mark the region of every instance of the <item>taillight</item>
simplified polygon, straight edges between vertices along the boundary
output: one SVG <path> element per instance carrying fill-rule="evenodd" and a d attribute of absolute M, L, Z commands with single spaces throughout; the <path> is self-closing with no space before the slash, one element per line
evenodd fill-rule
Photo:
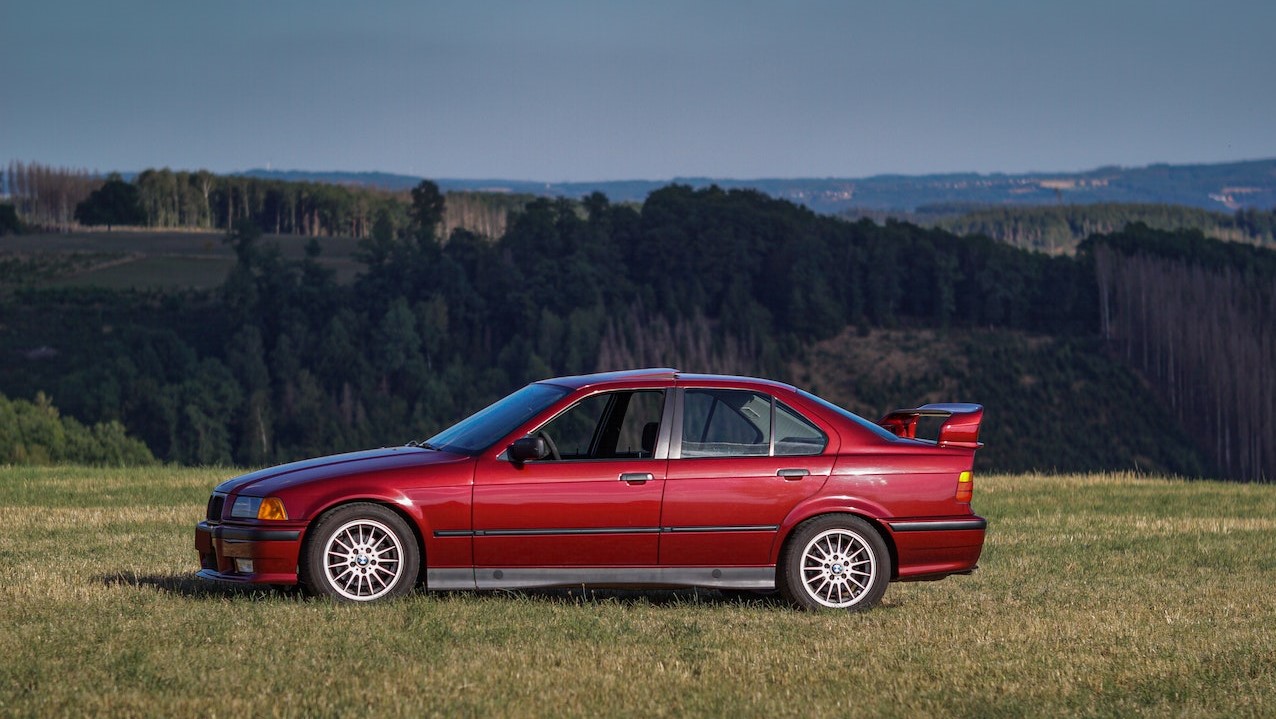
<path fill-rule="evenodd" d="M 959 476 L 955 498 L 956 502 L 967 503 L 971 502 L 973 495 L 973 475 L 971 471 L 962 471 Z"/>

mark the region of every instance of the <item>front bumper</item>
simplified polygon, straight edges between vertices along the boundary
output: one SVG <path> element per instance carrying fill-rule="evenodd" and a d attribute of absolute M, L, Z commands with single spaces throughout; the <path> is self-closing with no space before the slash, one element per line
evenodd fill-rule
<path fill-rule="evenodd" d="M 197 574 L 199 578 L 226 582 L 276 584 L 294 584 L 298 581 L 297 569 L 303 531 L 301 527 L 268 528 L 201 521 L 195 529 L 195 546 L 200 556 L 201 569 Z M 241 573 L 235 570 L 235 558 L 253 560 L 253 573 Z"/>

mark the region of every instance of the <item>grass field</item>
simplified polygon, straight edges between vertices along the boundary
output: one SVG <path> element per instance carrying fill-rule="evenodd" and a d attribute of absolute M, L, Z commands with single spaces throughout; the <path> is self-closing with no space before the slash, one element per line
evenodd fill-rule
<path fill-rule="evenodd" d="M 774 603 L 730 601 L 711 591 L 632 593 L 420 594 L 383 606 L 345 606 L 272 591 L 236 591 L 196 581 L 193 530 L 209 491 L 230 470 L 161 468 L 138 470 L 8 467 L 0 476 L 0 716 L 470 716 L 481 715 L 756 716 L 1273 716 L 1276 703 L 1276 486 L 1174 481 L 1126 476 L 980 476 L 974 505 L 991 523 L 980 571 L 936 583 L 892 585 L 880 607 L 865 614 L 799 613 Z"/>

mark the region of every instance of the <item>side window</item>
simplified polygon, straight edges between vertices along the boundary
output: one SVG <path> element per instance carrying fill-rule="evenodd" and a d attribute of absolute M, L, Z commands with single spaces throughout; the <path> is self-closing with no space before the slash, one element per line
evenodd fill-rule
<path fill-rule="evenodd" d="M 633 458 L 649 458 L 653 456 L 663 405 L 664 392 L 660 391 L 630 391 L 596 395 L 583 399 L 541 427 L 537 432 L 545 434 L 556 447 L 561 460 Z"/>
<path fill-rule="evenodd" d="M 827 443 L 827 438 L 824 433 L 795 411 L 777 400 L 776 404 L 775 427 L 776 437 L 774 455 L 812 455 L 822 453 Z"/>
<path fill-rule="evenodd" d="M 561 459 L 585 459 L 590 458 L 595 435 L 610 401 L 610 395 L 595 395 L 584 399 L 577 403 L 542 427 L 540 431 L 548 435 L 558 450 Z"/>
<path fill-rule="evenodd" d="M 771 421 L 771 401 L 768 395 L 740 390 L 689 389 L 684 393 L 681 446 L 681 456 L 685 458 L 739 456 L 769 455 Z"/>
<path fill-rule="evenodd" d="M 651 458 L 654 453 L 663 406 L 663 392 L 651 391 L 641 391 L 632 393 L 620 424 L 613 456 L 627 458 Z"/>

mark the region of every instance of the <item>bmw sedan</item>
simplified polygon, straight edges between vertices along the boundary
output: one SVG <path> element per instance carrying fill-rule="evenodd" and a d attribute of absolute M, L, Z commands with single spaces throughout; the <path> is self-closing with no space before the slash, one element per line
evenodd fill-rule
<path fill-rule="evenodd" d="M 217 485 L 194 535 L 204 578 L 229 582 L 303 586 L 315 594 L 356 602 L 383 600 L 415 590 L 472 590 L 559 587 L 709 587 L 728 591 L 779 592 L 799 608 L 866 609 L 879 601 L 891 581 L 932 580 L 973 571 L 982 551 L 986 521 L 972 512 L 972 466 L 983 410 L 976 404 L 936 404 L 892 412 L 875 424 L 794 386 L 768 380 L 648 369 L 549 379 L 530 384 L 434 436 L 402 446 L 324 457 L 263 469 Z"/>

